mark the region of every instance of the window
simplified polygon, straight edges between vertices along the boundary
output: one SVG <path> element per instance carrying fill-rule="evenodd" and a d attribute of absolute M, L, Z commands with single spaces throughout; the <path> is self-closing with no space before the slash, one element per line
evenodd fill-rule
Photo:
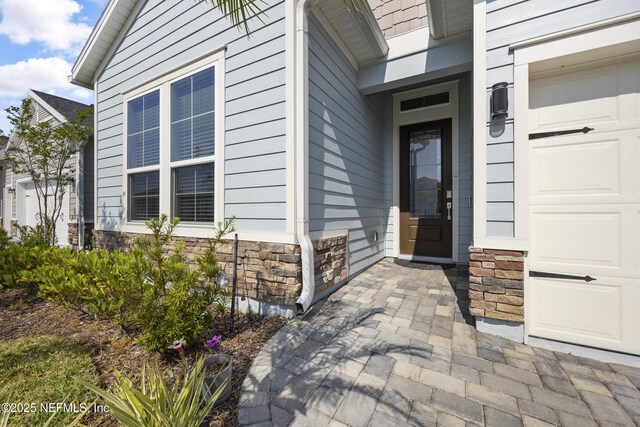
<path fill-rule="evenodd" d="M 128 182 L 129 198 L 129 221 L 143 221 L 159 216 L 159 172 L 160 138 L 159 108 L 160 94 L 159 89 L 131 100 L 127 104 L 127 164 L 129 176 Z M 140 173 L 135 173 L 150 169 L 155 169 L 155 171 Z"/>
<path fill-rule="evenodd" d="M 136 221 L 141 220 L 145 220 L 159 216 L 159 172 L 151 172 L 132 174 L 129 177 L 130 211 L 130 220 Z"/>
<path fill-rule="evenodd" d="M 450 103 L 449 93 L 448 91 L 429 95 L 403 100 L 400 103 L 400 111 L 405 111 L 429 107 L 446 104 Z"/>
<path fill-rule="evenodd" d="M 214 155 L 214 69 L 213 67 L 171 84 L 171 115 L 172 161 L 176 161 Z"/>
<path fill-rule="evenodd" d="M 195 222 L 214 222 L 214 167 L 212 163 L 202 165 L 183 167 L 174 169 L 174 183 L 173 187 L 174 199 L 173 203 L 174 209 L 174 216 L 179 217 L 182 221 Z"/>
<path fill-rule="evenodd" d="M 222 193 L 215 175 L 223 172 L 215 165 L 222 157 L 216 153 L 217 136 L 221 134 L 222 100 L 218 98 L 222 92 L 217 90 L 224 76 L 222 51 L 210 57 L 193 63 L 165 75 L 156 81 L 145 84 L 125 94 L 126 128 L 126 152 L 127 196 L 128 228 L 137 231 L 141 226 L 136 223 L 167 213 L 179 218 L 187 231 L 189 224 L 203 225 L 209 228 L 217 219 L 217 206 L 222 206 L 221 200 L 216 199 L 216 193 Z"/>

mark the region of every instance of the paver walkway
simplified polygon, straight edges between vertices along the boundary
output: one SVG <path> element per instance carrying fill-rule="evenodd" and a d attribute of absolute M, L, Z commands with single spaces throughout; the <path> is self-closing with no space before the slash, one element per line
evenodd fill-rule
<path fill-rule="evenodd" d="M 459 268 L 425 270 L 399 266 L 386 258 L 358 276 L 303 318 L 293 321 L 278 332 L 257 357 L 243 385 L 238 416 L 240 425 L 277 426 L 463 426 L 468 425 L 509 426 L 579 426 L 640 425 L 640 369 L 605 363 L 527 346 L 478 332 L 465 322 L 467 278 Z"/>

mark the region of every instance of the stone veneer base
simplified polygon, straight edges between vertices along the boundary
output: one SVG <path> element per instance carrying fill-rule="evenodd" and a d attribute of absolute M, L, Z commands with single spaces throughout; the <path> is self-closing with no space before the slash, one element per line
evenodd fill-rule
<path fill-rule="evenodd" d="M 481 332 L 502 337 L 520 343 L 524 342 L 524 325 L 523 323 L 477 316 L 476 319 L 476 329 Z"/>

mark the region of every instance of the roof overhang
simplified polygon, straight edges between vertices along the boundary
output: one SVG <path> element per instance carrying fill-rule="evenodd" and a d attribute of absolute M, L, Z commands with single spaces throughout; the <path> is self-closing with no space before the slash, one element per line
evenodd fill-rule
<path fill-rule="evenodd" d="M 91 89 L 93 89 L 93 85 L 96 73 L 107 55 L 116 39 L 126 24 L 132 11 L 136 7 L 137 0 L 110 0 L 94 28 L 76 61 L 72 69 L 72 73 L 69 79 L 71 83 Z"/>
<path fill-rule="evenodd" d="M 445 38 L 456 34 L 468 32 L 472 30 L 473 18 L 473 5 L 471 0 L 426 0 L 427 9 L 428 23 L 431 35 L 435 39 Z"/>
<path fill-rule="evenodd" d="M 364 2 L 367 10 L 355 10 L 346 7 L 342 0 L 319 0 L 314 3 L 314 7 L 320 11 L 349 50 L 355 60 L 359 64 L 364 64 L 385 57 L 389 49 L 388 45 L 380 28 L 367 2 Z"/>
<path fill-rule="evenodd" d="M 314 5 L 325 17 L 348 48 L 356 61 L 360 64 L 384 57 L 388 51 L 388 47 L 383 35 L 368 5 L 365 11 L 352 10 L 346 7 L 342 0 L 317 0 Z M 110 0 L 72 68 L 72 73 L 69 79 L 71 83 L 92 89 L 98 70 L 110 51 L 114 42 L 127 23 L 130 16 L 139 0 Z"/>

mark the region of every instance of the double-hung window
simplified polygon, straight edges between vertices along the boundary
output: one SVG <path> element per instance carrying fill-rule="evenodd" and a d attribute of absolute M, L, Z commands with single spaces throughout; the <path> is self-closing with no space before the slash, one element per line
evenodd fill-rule
<path fill-rule="evenodd" d="M 172 215 L 186 222 L 214 222 L 214 165 L 213 161 L 215 132 L 215 103 L 214 95 L 215 69 L 211 67 L 175 82 L 171 84 L 171 155 L 172 177 Z"/>
<path fill-rule="evenodd" d="M 127 105 L 127 158 L 129 197 L 129 221 L 143 221 L 159 215 L 159 187 L 160 173 L 159 169 L 160 151 L 160 94 L 158 89 L 129 101 Z"/>
<path fill-rule="evenodd" d="M 219 127 L 222 102 L 218 98 L 223 62 L 220 54 L 211 59 L 204 60 L 167 74 L 155 81 L 141 86 L 125 94 L 126 128 L 126 187 L 127 219 L 131 227 L 139 227 L 132 223 L 144 221 L 164 213 L 181 218 L 181 224 L 211 225 L 217 219 L 216 204 L 216 186 L 220 189 L 221 185 L 216 179 L 216 161 L 221 155 L 216 156 L 216 144 L 222 131 Z"/>

